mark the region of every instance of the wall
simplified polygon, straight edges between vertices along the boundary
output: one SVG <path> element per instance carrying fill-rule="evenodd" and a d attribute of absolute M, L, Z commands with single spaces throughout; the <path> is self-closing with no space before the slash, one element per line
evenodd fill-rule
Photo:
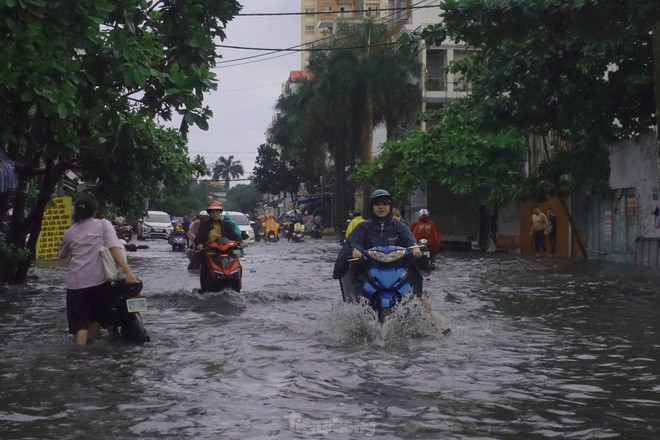
<path fill-rule="evenodd" d="M 656 207 L 660 207 L 659 192 L 660 183 L 658 177 L 658 151 L 655 133 L 615 143 L 610 148 L 610 161 L 611 165 L 610 180 L 610 186 L 616 190 L 626 188 L 635 188 L 635 207 L 638 218 L 638 235 L 645 237 L 660 237 L 660 228 L 656 225 L 654 212 Z"/>
<path fill-rule="evenodd" d="M 614 192 L 609 197 L 587 196 L 587 248 L 589 258 L 623 263 L 645 265 L 657 265 L 657 244 L 660 240 L 660 186 L 658 170 L 658 151 L 655 133 L 617 142 L 610 146 L 610 186 Z"/>

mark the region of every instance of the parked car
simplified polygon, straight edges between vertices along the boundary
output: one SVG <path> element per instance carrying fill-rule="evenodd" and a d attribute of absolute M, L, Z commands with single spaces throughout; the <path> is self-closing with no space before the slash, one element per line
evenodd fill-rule
<path fill-rule="evenodd" d="M 142 218 L 138 220 L 137 237 L 140 240 L 144 240 L 150 238 L 161 238 L 168 239 L 173 230 L 173 227 L 170 215 L 168 213 L 161 211 L 149 211 Z"/>
<path fill-rule="evenodd" d="M 240 230 L 242 234 L 247 233 L 249 238 L 242 240 L 245 242 L 255 242 L 255 234 L 254 230 L 251 225 L 248 217 L 244 213 L 236 211 L 223 211 L 228 214 L 234 222 L 238 225 Z"/>

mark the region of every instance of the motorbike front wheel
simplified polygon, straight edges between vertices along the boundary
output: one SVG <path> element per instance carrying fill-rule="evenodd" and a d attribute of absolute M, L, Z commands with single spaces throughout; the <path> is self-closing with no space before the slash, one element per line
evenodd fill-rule
<path fill-rule="evenodd" d="M 380 308 L 376 310 L 378 322 L 382 325 L 386 320 L 394 311 L 394 307 L 390 307 L 392 308 L 384 309 Z"/>

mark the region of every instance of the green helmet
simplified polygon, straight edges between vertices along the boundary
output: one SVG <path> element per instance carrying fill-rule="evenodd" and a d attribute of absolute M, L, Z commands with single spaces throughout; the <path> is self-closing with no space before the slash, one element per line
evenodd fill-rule
<path fill-rule="evenodd" d="M 376 199 L 386 199 L 387 203 L 391 205 L 393 204 L 393 199 L 390 193 L 387 191 L 383 189 L 377 189 L 371 194 L 370 199 L 370 203 L 373 207 L 373 205 Z"/>

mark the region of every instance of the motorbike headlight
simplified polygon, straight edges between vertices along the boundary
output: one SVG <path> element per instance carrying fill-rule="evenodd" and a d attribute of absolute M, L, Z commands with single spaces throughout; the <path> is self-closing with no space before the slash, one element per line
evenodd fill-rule
<path fill-rule="evenodd" d="M 390 263 L 395 261 L 401 258 L 405 255 L 405 249 L 400 249 L 392 252 L 386 253 L 379 251 L 369 251 L 369 255 L 371 259 L 384 263 Z"/>

